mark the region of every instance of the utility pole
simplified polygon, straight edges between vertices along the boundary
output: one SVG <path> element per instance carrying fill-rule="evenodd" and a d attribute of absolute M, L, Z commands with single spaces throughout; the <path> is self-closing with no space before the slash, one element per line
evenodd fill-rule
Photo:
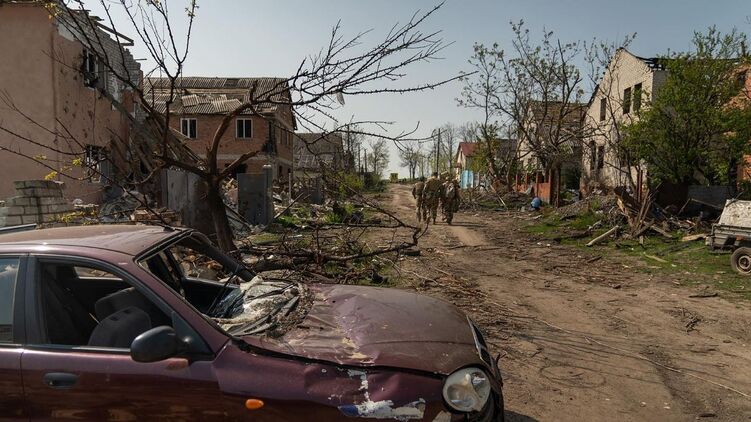
<path fill-rule="evenodd" d="M 441 129 L 438 129 L 437 133 L 436 152 L 436 156 L 435 171 L 437 172 L 441 171 L 439 170 L 440 156 L 440 149 L 441 133 Z"/>

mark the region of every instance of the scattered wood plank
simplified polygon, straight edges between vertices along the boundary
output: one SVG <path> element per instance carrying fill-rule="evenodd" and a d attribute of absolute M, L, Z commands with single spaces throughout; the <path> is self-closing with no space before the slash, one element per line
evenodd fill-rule
<path fill-rule="evenodd" d="M 653 255 L 650 255 L 645 253 L 644 256 L 647 258 L 654 260 L 658 262 L 667 264 L 668 262 L 666 260 Z"/>
<path fill-rule="evenodd" d="M 683 242 L 688 242 L 705 239 L 708 235 L 709 234 L 703 233 L 700 234 L 688 235 L 681 238 L 682 243 Z"/>
<path fill-rule="evenodd" d="M 673 237 L 670 233 L 662 229 L 655 225 L 652 225 L 648 228 L 664 236 L 665 237 L 672 239 Z"/>
<path fill-rule="evenodd" d="M 589 247 L 596 245 L 596 244 L 601 242 L 618 231 L 620 227 L 621 226 L 614 226 L 614 227 L 610 229 L 601 235 L 593 239 L 585 245 Z"/>

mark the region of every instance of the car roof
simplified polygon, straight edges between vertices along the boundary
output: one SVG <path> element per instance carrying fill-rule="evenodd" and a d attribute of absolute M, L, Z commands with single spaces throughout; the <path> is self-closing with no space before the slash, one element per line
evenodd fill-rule
<path fill-rule="evenodd" d="M 108 250 L 136 256 L 158 244 L 184 233 L 187 229 L 142 225 L 89 225 L 22 231 L 3 234 L 0 230 L 0 247 L 6 249 L 13 245 L 24 245 L 58 247 L 78 247 Z"/>

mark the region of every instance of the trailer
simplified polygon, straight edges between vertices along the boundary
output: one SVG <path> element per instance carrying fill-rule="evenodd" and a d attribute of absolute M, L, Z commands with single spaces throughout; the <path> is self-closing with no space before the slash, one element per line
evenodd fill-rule
<path fill-rule="evenodd" d="M 731 260 L 731 267 L 740 274 L 751 276 L 751 201 L 733 200 L 727 200 L 725 206 L 718 222 L 713 225 L 710 235 L 706 239 L 706 245 L 713 250 L 727 250 L 732 251 Z"/>

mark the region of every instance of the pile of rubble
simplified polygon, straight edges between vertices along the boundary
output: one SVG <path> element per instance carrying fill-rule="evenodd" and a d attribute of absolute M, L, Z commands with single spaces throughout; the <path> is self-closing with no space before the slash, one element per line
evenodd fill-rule
<path fill-rule="evenodd" d="M 559 208 L 554 212 L 562 219 L 567 219 L 582 215 L 589 213 L 593 213 L 602 217 L 603 224 L 611 225 L 622 224 L 624 221 L 624 216 L 618 206 L 618 199 L 614 194 L 608 195 L 591 195 L 581 200 Z"/>
<path fill-rule="evenodd" d="M 594 212 L 603 216 L 596 226 L 590 227 L 590 231 L 596 228 L 609 228 L 604 233 L 592 239 L 586 246 L 592 246 L 612 238 L 636 239 L 643 245 L 645 235 L 650 232 L 671 240 L 675 239 L 677 231 L 683 234 L 682 240 L 688 241 L 701 239 L 710 226 L 710 222 L 706 221 L 701 214 L 693 219 L 681 217 L 679 211 L 662 208 L 656 204 L 653 197 L 648 195 L 637 200 L 625 189 L 616 188 L 611 195 L 594 195 L 576 203 L 560 208 L 557 212 L 561 219 L 568 218 L 588 212 Z"/>

